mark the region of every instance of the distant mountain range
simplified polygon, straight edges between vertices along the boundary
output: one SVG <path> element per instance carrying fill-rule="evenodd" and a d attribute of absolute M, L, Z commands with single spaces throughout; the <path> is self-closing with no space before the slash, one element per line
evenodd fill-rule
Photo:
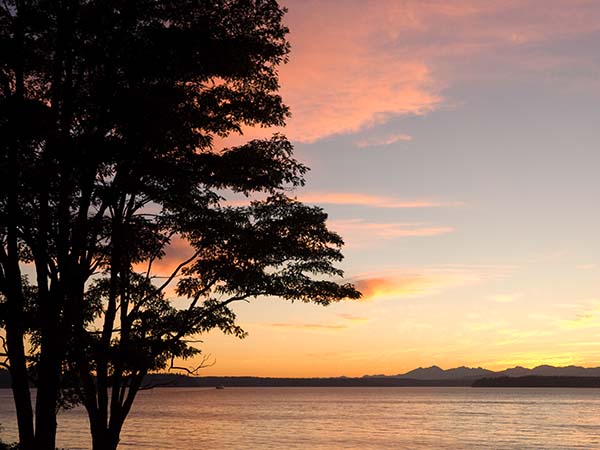
<path fill-rule="evenodd" d="M 435 365 L 430 367 L 424 368 L 420 367 L 403 374 L 393 375 L 368 375 L 364 378 L 379 377 L 424 380 L 447 380 L 470 379 L 505 377 L 542 376 L 600 377 L 600 367 L 592 368 L 588 368 L 577 366 L 558 367 L 547 365 L 541 365 L 531 369 L 518 366 L 500 371 L 493 371 L 479 367 L 475 368 L 471 368 L 463 366 L 445 370 Z"/>
<path fill-rule="evenodd" d="M 487 387 L 531 386 L 554 387 L 566 386 L 581 387 L 600 387 L 600 368 L 587 368 L 576 366 L 558 367 L 542 365 L 531 369 L 518 366 L 497 372 L 479 367 L 475 368 L 461 367 L 444 370 L 437 366 L 424 368 L 420 367 L 403 374 L 393 375 L 366 375 L 362 377 L 296 378 L 242 377 L 223 377 L 215 376 L 193 377 L 169 373 L 148 375 L 143 383 L 148 387 L 213 387 L 217 386 L 238 387 L 385 387 L 422 386 L 466 386 Z M 10 377 L 7 371 L 0 369 L 0 388 L 10 388 Z"/>

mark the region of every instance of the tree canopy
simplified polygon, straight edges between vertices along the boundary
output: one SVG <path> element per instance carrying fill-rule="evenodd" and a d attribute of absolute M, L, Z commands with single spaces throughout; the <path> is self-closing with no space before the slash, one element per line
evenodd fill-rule
<path fill-rule="evenodd" d="M 261 295 L 321 304 L 361 296 L 352 285 L 339 283 L 342 238 L 326 228 L 327 215 L 318 207 L 305 205 L 290 197 L 292 189 L 303 185 L 307 168 L 293 157 L 291 143 L 282 135 L 221 149 L 220 140 L 246 126 L 282 126 L 289 113 L 278 94 L 278 66 L 286 61 L 289 50 L 282 18 L 285 11 L 273 0 L 5 0 L 0 7 L 0 311 L 0 323 L 5 330 L 7 362 L 12 378 L 22 449 L 54 449 L 57 406 L 81 400 L 89 414 L 94 449 L 116 449 L 121 428 L 146 374 L 198 354 L 193 337 L 215 328 L 242 338 L 244 332 L 236 323 L 232 303 Z M 190 252 L 172 265 L 168 274 L 157 274 L 153 268 L 165 257 L 172 263 L 170 249 L 176 242 L 185 242 Z M 35 411 L 29 390 L 30 378 L 38 385 Z M 227 200 L 233 195 L 248 197 L 248 203 L 240 206 Z"/>

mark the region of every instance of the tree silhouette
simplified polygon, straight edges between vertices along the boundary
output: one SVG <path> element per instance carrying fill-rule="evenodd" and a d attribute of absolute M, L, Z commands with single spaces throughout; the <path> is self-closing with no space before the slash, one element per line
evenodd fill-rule
<path fill-rule="evenodd" d="M 236 325 L 231 303 L 261 296 L 272 296 L 326 305 L 333 301 L 361 296 L 352 285 L 335 282 L 343 273 L 333 265 L 341 259 L 342 238 L 325 228 L 326 215 L 320 208 L 307 206 L 288 196 L 290 188 L 302 186 L 307 168 L 293 158 L 291 144 L 281 135 L 231 148 L 219 148 L 217 140 L 248 126 L 283 125 L 288 112 L 278 93 L 277 66 L 286 61 L 289 48 L 282 20 L 284 10 L 273 0 L 5 0 L 0 7 L 0 224 L 0 322 L 5 329 L 6 350 L 16 408 L 21 449 L 54 449 L 57 407 L 79 401 L 88 409 L 94 449 L 116 449 L 124 421 L 147 372 L 169 366 L 175 359 L 195 356 L 194 337 L 213 328 L 241 337 L 245 333 Z M 161 279 L 153 269 L 162 258 L 172 261 L 172 246 L 184 241 L 190 250 Z M 233 195 L 251 197 L 260 192 L 265 197 L 242 206 L 225 200 Z M 38 386 L 34 412 L 29 387 L 30 379 Z"/>

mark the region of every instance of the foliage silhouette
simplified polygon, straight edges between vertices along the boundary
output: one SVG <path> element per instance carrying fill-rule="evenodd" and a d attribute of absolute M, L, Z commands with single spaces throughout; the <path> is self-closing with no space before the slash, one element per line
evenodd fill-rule
<path fill-rule="evenodd" d="M 6 335 L 4 355 L 12 377 L 21 449 L 54 450 L 57 407 L 83 402 L 88 412 L 94 450 L 116 448 L 123 423 L 147 373 L 201 353 L 194 345 L 195 336 L 215 328 L 242 338 L 231 303 L 267 295 L 320 304 L 361 296 L 351 284 L 339 284 L 342 238 L 326 228 L 326 215 L 320 208 L 304 205 L 289 196 L 289 190 L 302 185 L 307 168 L 293 158 L 291 145 L 282 134 L 230 148 L 220 148 L 221 139 L 248 126 L 282 126 L 289 112 L 278 94 L 277 66 L 286 61 L 289 48 L 282 19 L 284 10 L 273 0 L 5 0 L 0 7 L 0 250 L 0 320 Z M 29 387 L 30 378 L 37 384 L 37 399 L 33 409 Z M 225 200 L 256 196 L 263 195 L 243 206 Z M 175 261 L 166 274 L 153 270 Z M 31 284 L 22 272 L 26 264 L 31 268 Z"/>

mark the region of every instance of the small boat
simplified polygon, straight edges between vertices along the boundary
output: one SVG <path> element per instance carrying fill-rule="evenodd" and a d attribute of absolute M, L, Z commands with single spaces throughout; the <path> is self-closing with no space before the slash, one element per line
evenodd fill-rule
<path fill-rule="evenodd" d="M 217 385 L 216 388 L 217 389 L 221 390 L 226 388 L 222 385 Z"/>

